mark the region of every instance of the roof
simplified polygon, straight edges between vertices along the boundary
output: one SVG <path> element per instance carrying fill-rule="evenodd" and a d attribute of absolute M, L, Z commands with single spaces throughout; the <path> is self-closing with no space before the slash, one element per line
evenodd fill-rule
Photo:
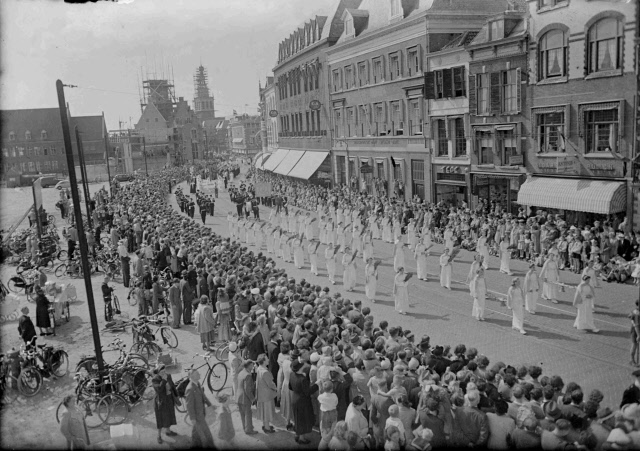
<path fill-rule="evenodd" d="M 524 13 L 517 11 L 507 11 L 498 15 L 491 16 L 490 20 L 487 21 L 483 27 L 478 33 L 477 35 L 468 45 L 473 46 L 490 42 L 497 42 L 501 40 L 489 41 L 489 21 L 499 17 L 504 17 L 506 21 L 510 19 L 518 22 L 511 30 L 508 30 L 506 25 L 504 30 L 505 34 L 504 39 L 519 36 L 527 35 L 527 22 Z"/>
<path fill-rule="evenodd" d="M 443 46 L 441 50 L 452 49 L 458 47 L 463 47 L 469 44 L 477 35 L 479 31 L 468 31 L 461 34 L 444 46 Z"/>
<path fill-rule="evenodd" d="M 43 130 L 47 131 L 47 140 L 63 140 L 59 108 L 40 108 L 36 109 L 0 110 L 0 121 L 2 132 L 2 141 L 8 141 L 10 132 L 15 132 L 17 141 L 24 140 L 25 132 L 30 131 L 35 142 L 40 138 L 40 132 Z"/>
<path fill-rule="evenodd" d="M 467 13 L 480 13 L 489 14 L 502 12 L 506 10 L 508 6 L 508 0 L 434 0 L 429 11 L 430 13 L 437 12 L 451 12 L 458 11 Z"/>

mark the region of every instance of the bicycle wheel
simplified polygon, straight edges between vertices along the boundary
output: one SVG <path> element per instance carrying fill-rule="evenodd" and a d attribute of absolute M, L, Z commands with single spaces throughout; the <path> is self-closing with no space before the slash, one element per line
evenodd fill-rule
<path fill-rule="evenodd" d="M 69 259 L 68 258 L 68 251 L 66 250 L 60 250 L 57 255 L 57 259 L 61 261 Z"/>
<path fill-rule="evenodd" d="M 110 393 L 99 399 L 97 406 L 97 414 L 102 421 L 108 425 L 116 425 L 121 424 L 127 419 L 129 412 L 129 406 L 125 398 L 118 394 Z"/>
<path fill-rule="evenodd" d="M 10 291 L 14 293 L 18 293 L 23 289 L 26 284 L 23 279 L 22 279 L 18 277 L 11 277 L 7 283 L 7 287 Z M 21 281 L 21 286 L 16 285 Z"/>
<path fill-rule="evenodd" d="M 228 370 L 226 366 L 223 362 L 217 362 L 209 371 L 207 377 L 207 382 L 209 389 L 213 392 L 217 392 L 221 391 L 224 387 L 226 383 L 228 375 Z"/>
<path fill-rule="evenodd" d="M 145 357 L 150 365 L 155 365 L 157 361 L 159 354 L 161 354 L 162 350 L 156 343 L 152 342 L 143 343 L 139 353 L 144 357 Z"/>
<path fill-rule="evenodd" d="M 134 291 L 133 287 L 131 290 L 130 288 L 127 298 L 128 302 L 130 306 L 134 306 L 137 305 L 137 295 L 136 297 L 133 293 Z"/>
<path fill-rule="evenodd" d="M 176 402 L 175 406 L 176 410 L 181 413 L 187 413 L 186 400 L 184 397 L 179 397 L 180 404 L 179 406 Z"/>
<path fill-rule="evenodd" d="M 54 264 L 52 259 L 47 257 L 41 265 L 43 271 L 50 273 L 54 270 Z"/>
<path fill-rule="evenodd" d="M 92 429 L 98 428 L 104 424 L 104 421 L 102 421 L 97 413 L 97 401 L 93 398 L 88 400 L 80 401 L 78 408 L 82 410 L 84 415 L 87 428 Z M 60 402 L 57 408 L 56 413 L 56 419 L 58 423 L 60 423 L 65 409 L 63 402 Z"/>
<path fill-rule="evenodd" d="M 120 305 L 118 297 L 114 294 L 112 296 L 112 302 L 114 313 L 119 314 L 121 314 Z"/>
<path fill-rule="evenodd" d="M 226 344 L 220 348 L 219 351 L 220 356 L 215 356 L 221 361 L 228 361 L 229 353 L 229 346 Z"/>
<path fill-rule="evenodd" d="M 53 352 L 49 359 L 48 363 L 52 373 L 57 377 L 64 377 L 68 373 L 69 363 L 69 358 L 67 353 L 63 350 L 58 350 Z"/>
<path fill-rule="evenodd" d="M 134 366 L 144 369 L 149 369 L 150 365 L 147 359 L 143 356 L 137 353 L 130 353 L 127 357 L 126 362 L 129 363 Z"/>
<path fill-rule="evenodd" d="M 49 313 L 48 311 L 51 327 L 51 328 L 53 331 L 53 336 L 56 336 L 56 331 L 55 333 L 56 325 L 55 310 L 52 308 L 50 308 Z"/>
<path fill-rule="evenodd" d="M 18 386 L 18 379 L 10 375 L 6 375 L 0 382 L 0 403 L 4 406 L 8 405 L 14 402 L 20 394 Z"/>
<path fill-rule="evenodd" d="M 61 278 L 65 276 L 67 271 L 67 264 L 63 263 L 59 265 L 58 265 L 55 270 L 54 273 L 56 277 Z"/>
<path fill-rule="evenodd" d="M 163 340 L 163 343 L 167 345 L 171 348 L 176 348 L 178 345 L 178 338 L 174 332 L 171 328 L 167 326 L 160 327 L 161 336 Z"/>
<path fill-rule="evenodd" d="M 98 374 L 98 366 L 97 361 L 94 356 L 94 358 L 85 359 L 78 363 L 75 369 L 75 373 L 79 373 L 79 376 L 83 379 L 87 379 L 93 375 Z"/>
<path fill-rule="evenodd" d="M 134 377 L 134 390 L 138 396 L 140 396 L 143 400 L 148 401 L 155 397 L 155 390 L 151 382 L 151 374 L 145 370 L 140 370 Z"/>
<path fill-rule="evenodd" d="M 28 397 L 32 397 L 36 395 L 40 390 L 42 388 L 43 380 L 42 376 L 38 369 L 32 366 L 28 366 L 23 368 L 18 378 L 18 386 L 19 390 L 24 396 Z"/>

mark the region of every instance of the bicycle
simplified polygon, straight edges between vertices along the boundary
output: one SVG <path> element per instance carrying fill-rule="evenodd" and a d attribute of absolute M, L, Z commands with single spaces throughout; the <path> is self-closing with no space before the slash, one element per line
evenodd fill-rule
<path fill-rule="evenodd" d="M 21 275 L 12 276 L 7 283 L 7 287 L 10 292 L 18 293 L 23 290 L 26 294 L 29 302 L 35 302 L 36 298 L 35 287 L 35 281 L 37 277 L 37 270 L 31 270 L 26 272 Z"/>
<path fill-rule="evenodd" d="M 138 353 L 146 357 L 150 362 L 156 360 L 158 355 L 162 352 L 162 348 L 155 342 L 157 332 L 160 331 L 160 335 L 164 344 L 175 349 L 178 345 L 178 338 L 169 326 L 158 326 L 154 332 L 149 325 L 154 324 L 162 324 L 162 320 L 158 319 L 149 319 L 145 316 L 132 319 L 133 340 L 134 342 L 131 348 L 131 352 Z M 153 318 L 163 313 L 160 312 L 152 316 Z"/>
<path fill-rule="evenodd" d="M 150 367 L 148 360 L 141 355 L 125 351 L 126 347 L 120 338 L 117 338 L 106 346 L 112 350 L 118 350 L 120 355 L 113 366 L 128 364 L 143 369 L 149 369 Z M 98 373 L 97 360 L 95 356 L 86 356 L 81 358 L 76 367 L 75 372 L 80 373 L 82 377 L 86 378 L 90 376 Z"/>
<path fill-rule="evenodd" d="M 9 293 L 9 291 L 3 282 L 0 281 L 0 303 L 4 301 L 8 295 Z"/>
<path fill-rule="evenodd" d="M 0 354 L 0 404 L 3 406 L 13 403 L 20 394 L 19 388 L 18 379 L 14 374 L 19 374 L 18 369 L 19 369 L 18 352 L 14 351 L 12 355 Z"/>
<path fill-rule="evenodd" d="M 228 361 L 229 351 L 229 341 L 223 341 L 221 342 L 213 344 L 211 352 L 213 352 L 215 356 L 218 361 Z"/>
<path fill-rule="evenodd" d="M 187 371 L 187 372 L 193 369 L 197 370 L 206 366 L 208 367 L 205 377 L 209 390 L 213 393 L 222 391 L 226 384 L 228 376 L 228 368 L 224 362 L 218 362 L 213 365 L 209 365 L 209 360 L 212 356 L 210 352 L 205 353 L 207 354 L 202 354 L 196 353 L 193 358 L 202 357 L 205 362 L 197 368 L 193 368 L 193 364 Z M 176 387 L 177 387 L 189 380 L 187 376 L 176 383 Z M 182 408 L 186 409 L 186 403 L 182 399 Z M 183 388 L 187 388 L 185 384 Z"/>
<path fill-rule="evenodd" d="M 22 365 L 22 369 L 18 377 L 18 387 L 21 393 L 27 397 L 32 397 L 36 395 L 42 387 L 43 379 L 52 376 L 63 377 L 67 374 L 69 365 L 69 358 L 67 353 L 61 349 L 54 349 L 54 347 L 43 344 L 39 344 L 35 346 L 40 351 L 32 349 L 24 349 L 21 353 L 23 360 Z M 32 347 L 35 343 L 36 336 L 27 344 Z"/>
<path fill-rule="evenodd" d="M 82 404 L 83 409 L 82 409 L 86 424 L 89 429 L 93 429 L 102 426 L 105 422 L 98 413 L 97 407 L 101 398 L 96 394 L 88 394 L 80 391 L 80 383 L 75 389 L 77 402 Z M 64 401 L 61 401 L 56 410 L 56 419 L 59 424 L 61 422 L 64 405 Z M 76 375 L 75 380 L 79 379 Z"/>

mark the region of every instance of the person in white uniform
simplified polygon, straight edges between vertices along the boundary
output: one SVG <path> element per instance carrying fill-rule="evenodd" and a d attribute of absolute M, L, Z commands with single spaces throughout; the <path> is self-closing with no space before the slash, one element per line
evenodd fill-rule
<path fill-rule="evenodd" d="M 325 261 L 327 269 L 328 277 L 331 283 L 331 284 L 335 285 L 336 266 L 337 254 L 338 247 L 330 244 L 327 247 L 325 251 Z"/>
<path fill-rule="evenodd" d="M 512 328 L 519 331 L 521 334 L 526 335 L 526 331 L 524 329 L 524 295 L 519 278 L 514 278 L 508 291 L 507 302 L 507 307 L 512 310 Z"/>
<path fill-rule="evenodd" d="M 539 296 L 540 284 L 539 278 L 535 268 L 535 262 L 529 262 L 529 269 L 526 274 L 524 280 L 524 285 L 523 287 L 525 295 L 525 308 L 527 312 L 534 315 L 537 309 L 537 301 Z"/>
<path fill-rule="evenodd" d="M 483 258 L 483 269 L 488 270 L 489 268 L 489 250 L 488 248 L 486 232 L 482 232 L 482 233 L 477 243 L 477 250 Z"/>
<path fill-rule="evenodd" d="M 480 254 L 476 254 L 473 258 L 468 276 L 466 280 L 466 283 L 470 284 L 471 282 L 474 278 L 478 269 L 482 267 L 482 257 Z"/>
<path fill-rule="evenodd" d="M 345 246 L 344 253 L 342 260 L 342 265 L 344 269 L 343 276 L 343 280 L 344 286 L 346 291 L 351 292 L 355 288 L 356 284 L 356 257 L 357 255 L 355 251 L 353 253 L 349 253 L 350 248 Z"/>
<path fill-rule="evenodd" d="M 424 238 L 420 238 L 418 242 L 415 247 L 414 255 L 416 260 L 417 266 L 417 279 L 427 281 L 428 277 L 427 270 L 427 257 L 430 251 L 427 248 L 424 243 Z"/>
<path fill-rule="evenodd" d="M 469 286 L 470 294 L 473 299 L 472 316 L 479 321 L 484 321 L 484 316 L 486 301 L 486 282 L 484 276 L 484 271 L 482 268 L 478 268 Z"/>
<path fill-rule="evenodd" d="M 590 330 L 594 333 L 598 333 L 599 331 L 595 325 L 593 315 L 593 305 L 595 298 L 595 294 L 593 289 L 589 282 L 590 276 L 583 274 L 581 283 L 576 287 L 576 291 L 573 302 L 573 306 L 577 308 L 577 315 L 573 326 L 579 330 Z"/>
<path fill-rule="evenodd" d="M 403 243 L 401 238 L 397 238 L 395 242 L 394 249 L 394 270 L 397 272 L 400 267 L 404 267 L 405 265 L 404 243 Z"/>
<path fill-rule="evenodd" d="M 500 272 L 505 273 L 503 274 L 511 275 L 512 273 L 510 269 L 510 264 L 511 252 L 509 248 L 510 244 L 509 241 L 509 237 L 505 235 L 502 240 L 500 244 Z"/>
<path fill-rule="evenodd" d="M 319 240 L 312 239 L 309 243 L 308 248 L 309 257 L 311 269 L 310 270 L 311 273 L 317 276 L 318 275 L 317 258 L 318 251 L 320 243 Z"/>
<path fill-rule="evenodd" d="M 409 308 L 408 289 L 407 290 L 408 282 L 408 278 L 404 271 L 404 267 L 400 267 L 398 270 L 394 279 L 394 290 L 393 288 L 394 298 L 395 310 L 401 314 L 406 315 Z"/>
<path fill-rule="evenodd" d="M 558 265 L 555 258 L 555 254 L 551 253 L 543 265 L 540 275 L 543 285 L 542 298 L 557 304 L 558 293 L 559 271 Z"/>
<path fill-rule="evenodd" d="M 440 282 L 441 286 L 451 290 L 452 263 L 449 249 L 445 248 L 443 254 L 440 256 L 439 263 L 441 267 L 440 278 Z"/>
<path fill-rule="evenodd" d="M 375 299 L 377 286 L 378 273 L 377 268 L 372 257 L 368 257 L 365 269 L 365 297 L 373 303 L 375 303 Z"/>

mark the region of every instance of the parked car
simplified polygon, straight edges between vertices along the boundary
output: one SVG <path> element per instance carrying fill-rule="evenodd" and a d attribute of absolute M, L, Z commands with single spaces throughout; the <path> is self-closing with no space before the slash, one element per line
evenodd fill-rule
<path fill-rule="evenodd" d="M 52 186 L 56 186 L 56 184 L 63 180 L 53 176 L 42 176 L 41 179 L 41 185 L 44 189 L 45 188 Z"/>
<path fill-rule="evenodd" d="M 132 181 L 134 178 L 135 177 L 131 174 L 119 174 L 115 175 L 114 179 L 120 182 Z"/>
<path fill-rule="evenodd" d="M 63 181 L 59 181 L 55 186 L 56 189 L 59 190 L 70 188 L 70 181 L 68 180 L 61 180 Z"/>

